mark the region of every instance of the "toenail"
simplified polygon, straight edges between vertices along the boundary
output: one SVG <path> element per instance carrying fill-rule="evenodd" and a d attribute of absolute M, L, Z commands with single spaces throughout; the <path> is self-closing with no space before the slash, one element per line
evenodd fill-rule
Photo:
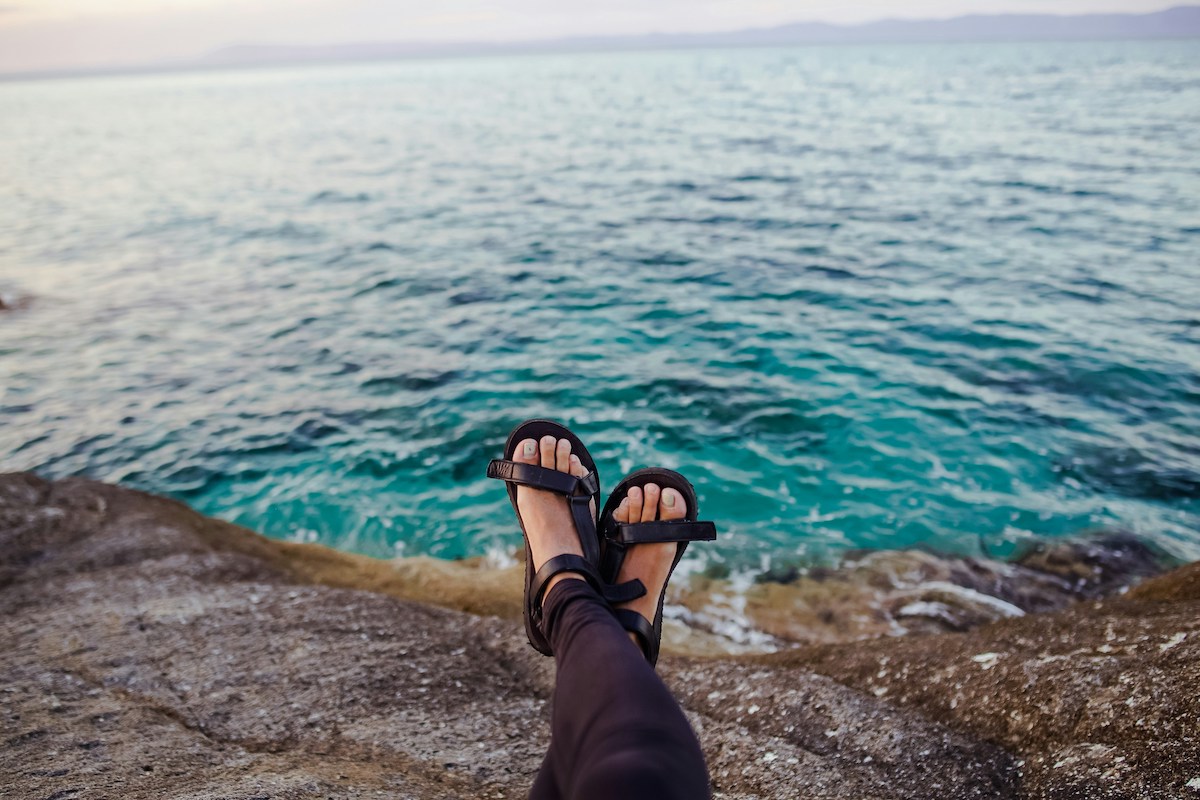
<path fill-rule="evenodd" d="M 675 497 L 673 492 L 664 493 L 663 500 L 664 505 L 668 507 L 673 507 L 675 504 Z"/>
<path fill-rule="evenodd" d="M 536 443 L 532 441 L 527 441 L 524 446 L 524 455 L 527 457 L 533 456 L 535 453 L 537 448 Z"/>

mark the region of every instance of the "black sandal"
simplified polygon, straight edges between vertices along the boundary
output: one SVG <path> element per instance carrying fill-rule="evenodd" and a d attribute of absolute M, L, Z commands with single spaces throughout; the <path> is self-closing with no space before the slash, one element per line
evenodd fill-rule
<path fill-rule="evenodd" d="M 600 541 L 589 506 L 590 501 L 598 502 L 600 493 L 599 478 L 594 461 L 581 441 L 565 427 L 550 420 L 531 419 L 517 426 L 509 436 L 505 448 L 505 458 L 492 460 L 487 469 L 487 477 L 505 480 L 512 505 L 524 534 L 525 528 L 517 503 L 517 485 L 523 485 L 564 495 L 568 501 L 583 555 L 565 554 L 550 558 L 535 574 L 531 573 L 533 558 L 525 536 L 525 578 L 524 619 L 529 643 L 543 655 L 553 655 L 552 648 L 542 629 L 542 599 L 550 579 L 563 572 L 578 572 L 611 604 L 626 602 L 645 595 L 646 589 L 639 579 L 617 586 L 608 585 L 599 573 Z M 554 469 L 512 461 L 516 446 L 526 438 L 539 442 L 545 434 L 570 441 L 574 453 L 588 471 L 582 479 Z"/>
<path fill-rule="evenodd" d="M 649 663 L 655 666 L 659 654 L 666 587 L 689 542 L 694 541 L 712 541 L 716 539 L 716 528 L 713 522 L 697 521 L 698 505 L 694 488 L 680 473 L 662 468 L 649 468 L 635 471 L 621 481 L 611 494 L 599 518 L 603 549 L 601 575 L 608 581 L 615 581 L 628 548 L 637 544 L 678 542 L 677 552 L 659 597 L 653 623 L 648 622 L 641 614 L 629 609 L 616 609 L 614 613 L 624 628 L 635 634 Z M 686 501 L 687 512 L 681 520 L 658 520 L 635 523 L 618 523 L 614 517 L 615 511 L 632 486 L 643 486 L 648 483 L 656 483 L 663 489 L 676 489 Z"/>

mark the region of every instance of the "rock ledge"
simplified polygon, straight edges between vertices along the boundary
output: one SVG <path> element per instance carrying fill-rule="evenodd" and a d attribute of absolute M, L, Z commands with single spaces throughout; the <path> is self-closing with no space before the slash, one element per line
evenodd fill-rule
<path fill-rule="evenodd" d="M 161 498 L 81 479 L 50 483 L 29 474 L 0 475 L 0 785 L 14 798 L 464 798 L 524 796 L 544 750 L 553 666 L 528 648 L 511 611 L 519 586 L 506 572 L 427 560 L 394 565 L 314 547 L 272 541 Z M 1077 603 L 1061 611 L 1002 619 L 969 631 L 806 646 L 774 654 L 713 658 L 666 657 L 662 672 L 683 703 L 707 750 L 717 798 L 1200 798 L 1200 699 L 1200 563 L 1145 582 L 1120 597 Z"/>

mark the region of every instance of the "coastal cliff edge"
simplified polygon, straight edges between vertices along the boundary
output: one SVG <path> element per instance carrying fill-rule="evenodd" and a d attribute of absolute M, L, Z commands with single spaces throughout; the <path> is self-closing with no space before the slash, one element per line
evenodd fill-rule
<path fill-rule="evenodd" d="M 525 796 L 546 746 L 554 664 L 526 647 L 519 623 L 520 567 L 420 558 L 390 562 L 266 538 L 153 495 L 80 479 L 53 482 L 19 472 L 0 477 L 0 783 L 13 798 L 500 798 Z M 887 557 L 885 572 L 917 576 L 878 586 L 880 556 L 864 556 L 835 576 L 787 576 L 736 592 L 718 578 L 697 576 L 676 594 L 674 620 L 661 670 L 701 736 L 718 798 L 1200 798 L 1200 562 L 1155 575 L 1143 558 L 1126 581 L 1099 574 L 1071 575 L 1050 553 L 1016 565 L 951 560 L 915 553 Z M 735 607 L 741 614 L 739 630 L 725 612 Z"/>

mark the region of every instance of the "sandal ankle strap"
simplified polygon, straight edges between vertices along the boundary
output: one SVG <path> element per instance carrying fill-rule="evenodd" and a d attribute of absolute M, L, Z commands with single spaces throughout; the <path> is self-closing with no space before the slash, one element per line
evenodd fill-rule
<path fill-rule="evenodd" d="M 640 614 L 630 609 L 618 609 L 614 612 L 618 621 L 626 631 L 633 633 L 637 638 L 644 655 L 649 663 L 654 666 L 657 661 L 660 641 L 655 631 L 655 627 Z"/>
<path fill-rule="evenodd" d="M 643 596 L 647 593 L 646 587 L 641 580 L 637 579 L 618 584 L 605 584 L 595 567 L 583 557 L 575 554 L 562 554 L 546 561 L 533 577 L 530 590 L 533 609 L 540 620 L 546 587 L 553 577 L 564 572 L 574 572 L 579 574 L 610 604 L 628 602 Z"/>

